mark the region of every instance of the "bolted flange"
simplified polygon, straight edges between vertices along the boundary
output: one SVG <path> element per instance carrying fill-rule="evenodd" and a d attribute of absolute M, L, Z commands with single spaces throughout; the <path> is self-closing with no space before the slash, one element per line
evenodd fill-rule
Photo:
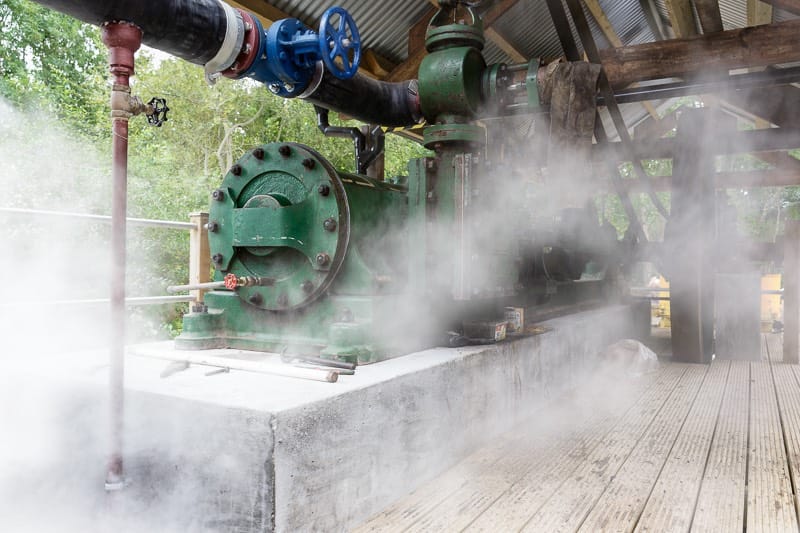
<path fill-rule="evenodd" d="M 209 217 L 219 225 L 208 233 L 211 252 L 220 256 L 214 265 L 218 271 L 273 280 L 271 285 L 261 284 L 236 288 L 238 297 L 264 310 L 285 311 L 303 307 L 326 293 L 342 266 L 350 237 L 350 215 L 346 190 L 339 174 L 320 154 L 305 146 L 293 143 L 270 143 L 255 148 L 235 163 L 241 167 L 240 178 L 229 171 L 218 190 L 225 192 L 221 200 L 211 202 Z M 254 293 L 262 296 L 258 304 L 249 299 Z M 256 157 L 263 150 L 263 160 Z"/>

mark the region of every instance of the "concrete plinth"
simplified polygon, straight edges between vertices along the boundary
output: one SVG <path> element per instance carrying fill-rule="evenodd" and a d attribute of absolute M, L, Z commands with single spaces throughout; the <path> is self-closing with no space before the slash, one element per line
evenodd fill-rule
<path fill-rule="evenodd" d="M 433 349 L 364 367 L 332 384 L 235 371 L 206 377 L 209 367 L 192 366 L 167 378 L 159 377 L 167 362 L 131 355 L 127 357 L 125 467 L 130 486 L 109 500 L 102 491 L 104 445 L 105 391 L 105 369 L 90 363 L 65 360 L 60 368 L 50 366 L 44 379 L 39 366 L 29 368 L 47 398 L 59 398 L 44 426 L 54 432 L 57 445 L 33 468 L 25 465 L 0 486 L 0 501 L 24 511 L 27 507 L 13 504 L 21 483 L 36 491 L 58 486 L 64 492 L 64 508 L 90 505 L 91 530 L 124 524 L 123 531 L 341 531 L 359 523 L 528 417 L 540 405 L 575 382 L 607 344 L 633 336 L 634 312 L 627 306 L 615 306 L 543 322 L 547 333 L 495 345 L 455 349 Z M 23 382 L 17 378 L 5 385 L 10 400 Z M 168 345 L 138 347 L 131 352 L 172 350 Z M 47 508 L 60 508 L 51 498 Z"/>

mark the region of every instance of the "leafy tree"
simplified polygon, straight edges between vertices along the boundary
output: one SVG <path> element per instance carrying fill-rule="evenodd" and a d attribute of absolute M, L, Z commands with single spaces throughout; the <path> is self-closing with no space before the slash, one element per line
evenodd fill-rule
<path fill-rule="evenodd" d="M 99 29 L 25 0 L 1 0 L 0 5 L 0 96 L 22 108 L 29 109 L 44 109 L 76 131 L 96 139 L 105 137 L 107 106 L 105 49 L 100 39 Z"/>

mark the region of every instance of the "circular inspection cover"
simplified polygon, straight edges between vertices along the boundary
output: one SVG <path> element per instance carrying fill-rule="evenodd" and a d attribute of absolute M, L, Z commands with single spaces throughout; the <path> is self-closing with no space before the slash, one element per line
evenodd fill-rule
<path fill-rule="evenodd" d="M 271 143 L 256 148 L 245 155 L 226 174 L 220 188 L 213 192 L 209 217 L 209 241 L 215 268 L 222 272 L 256 278 L 259 285 L 238 288 L 237 292 L 242 299 L 259 308 L 276 311 L 297 309 L 313 301 L 326 291 L 339 271 L 347 250 L 350 232 L 349 206 L 343 185 L 336 171 L 325 158 L 309 147 L 294 143 Z"/>

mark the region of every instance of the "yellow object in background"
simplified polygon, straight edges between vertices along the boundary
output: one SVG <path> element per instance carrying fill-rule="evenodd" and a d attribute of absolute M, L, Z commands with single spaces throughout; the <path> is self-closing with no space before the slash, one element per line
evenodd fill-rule
<path fill-rule="evenodd" d="M 762 331 L 771 331 L 774 320 L 782 321 L 782 308 L 781 295 L 777 294 L 761 294 L 761 317 Z M 773 290 L 779 290 L 781 287 L 781 274 L 767 274 L 762 276 L 761 281 L 761 287 L 762 291 Z"/>
<path fill-rule="evenodd" d="M 670 311 L 670 303 L 667 298 L 662 300 L 651 300 L 651 326 L 661 328 L 671 328 Z M 658 276 L 658 278 L 653 277 L 647 286 L 651 289 L 656 288 L 669 289 L 669 284 L 663 276 Z M 669 291 L 659 291 L 651 294 L 654 297 L 669 298 Z"/>

